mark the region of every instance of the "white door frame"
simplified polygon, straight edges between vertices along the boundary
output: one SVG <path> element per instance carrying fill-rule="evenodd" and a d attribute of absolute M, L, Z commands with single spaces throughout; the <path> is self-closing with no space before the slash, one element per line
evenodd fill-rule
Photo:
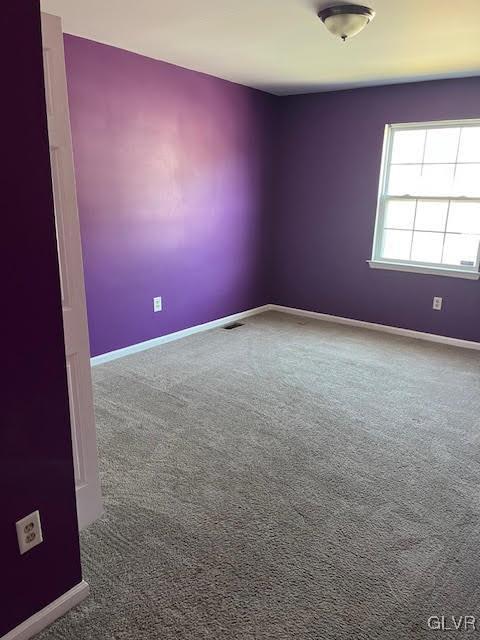
<path fill-rule="evenodd" d="M 90 360 L 90 354 L 81 241 L 76 192 L 62 28 L 61 18 L 42 13 L 43 51 L 50 149 L 62 297 L 62 305 L 64 328 L 74 467 L 79 529 L 84 528 L 100 517 L 103 511 L 99 480 Z"/>

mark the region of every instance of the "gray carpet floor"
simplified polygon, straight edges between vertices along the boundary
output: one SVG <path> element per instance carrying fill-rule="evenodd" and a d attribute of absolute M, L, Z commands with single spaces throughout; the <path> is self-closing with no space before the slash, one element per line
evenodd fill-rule
<path fill-rule="evenodd" d="M 84 572 L 93 594 L 87 601 L 40 635 L 43 640 L 211 640 L 401 639 L 433 637 L 426 624 L 430 615 L 480 615 L 480 374 L 478 353 L 273 313 L 247 319 L 243 327 L 230 331 L 217 329 L 94 368 L 95 398 L 105 516 L 81 536 Z"/>

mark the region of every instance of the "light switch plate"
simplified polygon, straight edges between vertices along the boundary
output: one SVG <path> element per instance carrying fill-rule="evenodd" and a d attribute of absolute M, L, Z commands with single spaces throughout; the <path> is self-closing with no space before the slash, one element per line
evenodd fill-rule
<path fill-rule="evenodd" d="M 153 306 L 154 312 L 158 312 L 162 311 L 162 298 L 160 297 L 155 297 L 153 300 Z"/>

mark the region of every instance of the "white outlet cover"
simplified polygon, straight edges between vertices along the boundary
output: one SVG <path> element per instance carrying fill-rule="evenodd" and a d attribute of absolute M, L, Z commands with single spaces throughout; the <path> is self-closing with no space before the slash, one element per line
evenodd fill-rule
<path fill-rule="evenodd" d="M 17 536 L 20 554 L 24 554 L 43 542 L 43 537 L 39 512 L 38 510 L 16 522 L 16 526 Z"/>
<path fill-rule="evenodd" d="M 442 297 L 434 297 L 433 302 L 433 309 L 436 310 L 440 310 L 442 309 L 443 301 Z"/>
<path fill-rule="evenodd" d="M 162 311 L 162 299 L 161 297 L 157 297 L 153 299 L 153 304 L 154 312 L 157 312 Z"/>

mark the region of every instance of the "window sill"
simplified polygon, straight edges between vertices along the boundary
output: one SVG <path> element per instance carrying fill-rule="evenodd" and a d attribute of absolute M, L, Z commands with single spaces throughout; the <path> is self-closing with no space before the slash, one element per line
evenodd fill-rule
<path fill-rule="evenodd" d="M 426 266 L 417 265 L 406 263 L 401 263 L 373 260 L 368 260 L 369 268 L 390 270 L 423 274 L 443 276 L 475 280 L 480 280 L 480 273 L 440 267 Z"/>

